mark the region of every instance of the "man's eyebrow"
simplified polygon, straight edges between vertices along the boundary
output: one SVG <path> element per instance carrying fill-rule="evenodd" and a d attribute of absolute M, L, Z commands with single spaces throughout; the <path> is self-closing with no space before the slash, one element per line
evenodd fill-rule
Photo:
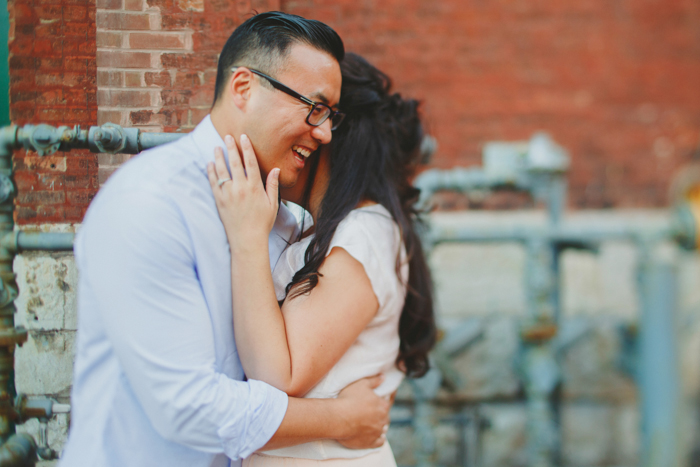
<path fill-rule="evenodd" d="M 314 100 L 318 102 L 321 102 L 325 104 L 330 106 L 329 104 L 329 100 L 323 92 L 317 92 L 310 95 L 310 97 Z M 337 108 L 337 104 L 334 105 L 330 107 L 332 107 Z"/>

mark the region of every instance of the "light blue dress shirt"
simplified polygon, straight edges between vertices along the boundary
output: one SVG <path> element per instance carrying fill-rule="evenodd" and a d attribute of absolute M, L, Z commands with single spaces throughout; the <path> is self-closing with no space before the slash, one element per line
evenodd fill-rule
<path fill-rule="evenodd" d="M 143 153 L 129 161 L 110 178 L 90 206 L 76 240 L 75 254 L 79 272 L 78 309 L 79 317 L 70 434 L 60 462 L 61 467 L 88 466 L 151 466 L 183 467 L 240 465 L 237 461 L 264 445 L 278 429 L 287 409 L 287 395 L 266 384 L 252 379 L 246 383 L 234 340 L 230 272 L 230 253 L 226 235 L 219 218 L 206 173 L 206 163 L 213 160 L 215 146 L 226 148 L 208 116 L 194 131 L 175 142 Z M 298 228 L 293 215 L 282 206 L 270 238 L 271 268 Z"/>

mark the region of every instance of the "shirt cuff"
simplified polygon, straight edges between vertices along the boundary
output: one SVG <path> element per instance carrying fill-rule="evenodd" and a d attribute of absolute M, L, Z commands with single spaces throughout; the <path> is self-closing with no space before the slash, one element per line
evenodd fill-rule
<path fill-rule="evenodd" d="M 217 431 L 222 442 L 224 451 L 228 457 L 234 460 L 247 457 L 267 443 L 277 431 L 286 413 L 288 404 L 288 396 L 283 392 L 263 382 L 255 380 L 249 380 L 245 384 L 248 389 L 248 401 L 246 405 L 247 410 L 243 416 L 230 420 Z"/>

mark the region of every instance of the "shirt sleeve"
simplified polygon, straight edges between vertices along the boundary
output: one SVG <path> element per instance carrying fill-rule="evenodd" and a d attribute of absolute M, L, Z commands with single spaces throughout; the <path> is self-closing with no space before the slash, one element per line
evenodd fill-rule
<path fill-rule="evenodd" d="M 79 235 L 81 272 L 97 300 L 97 309 L 88 311 L 98 313 L 123 373 L 149 420 L 157 432 L 167 440 L 209 453 L 224 453 L 234 460 L 249 455 L 264 445 L 277 430 L 286 412 L 288 402 L 286 394 L 260 381 L 236 381 L 217 371 L 212 323 L 198 277 L 193 247 L 180 212 L 172 201 L 155 193 L 129 193 L 105 203 L 87 219 Z"/>

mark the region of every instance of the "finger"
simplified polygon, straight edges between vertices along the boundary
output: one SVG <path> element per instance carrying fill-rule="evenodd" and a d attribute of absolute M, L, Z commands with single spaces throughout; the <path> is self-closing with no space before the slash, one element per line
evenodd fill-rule
<path fill-rule="evenodd" d="M 255 152 L 251 142 L 247 135 L 243 134 L 241 137 L 241 149 L 243 153 L 243 159 L 247 176 L 249 181 L 256 184 L 258 180 L 262 180 Z"/>
<path fill-rule="evenodd" d="M 370 388 L 374 389 L 381 385 L 384 380 L 384 376 L 383 374 L 379 374 L 371 377 L 365 378 L 368 383 Z"/>
<path fill-rule="evenodd" d="M 219 147 L 216 147 L 214 152 L 215 160 L 215 173 L 217 180 L 226 179 L 231 178 L 226 164 L 224 156 L 223 149 Z"/>
<path fill-rule="evenodd" d="M 228 152 L 231 177 L 235 184 L 239 185 L 245 181 L 245 175 L 239 152 L 234 139 L 231 135 L 226 135 L 224 139 Z"/>
<path fill-rule="evenodd" d="M 266 185 L 266 192 L 270 203 L 276 210 L 279 200 L 278 196 L 279 186 L 279 178 L 280 168 L 273 168 L 268 175 Z"/>

